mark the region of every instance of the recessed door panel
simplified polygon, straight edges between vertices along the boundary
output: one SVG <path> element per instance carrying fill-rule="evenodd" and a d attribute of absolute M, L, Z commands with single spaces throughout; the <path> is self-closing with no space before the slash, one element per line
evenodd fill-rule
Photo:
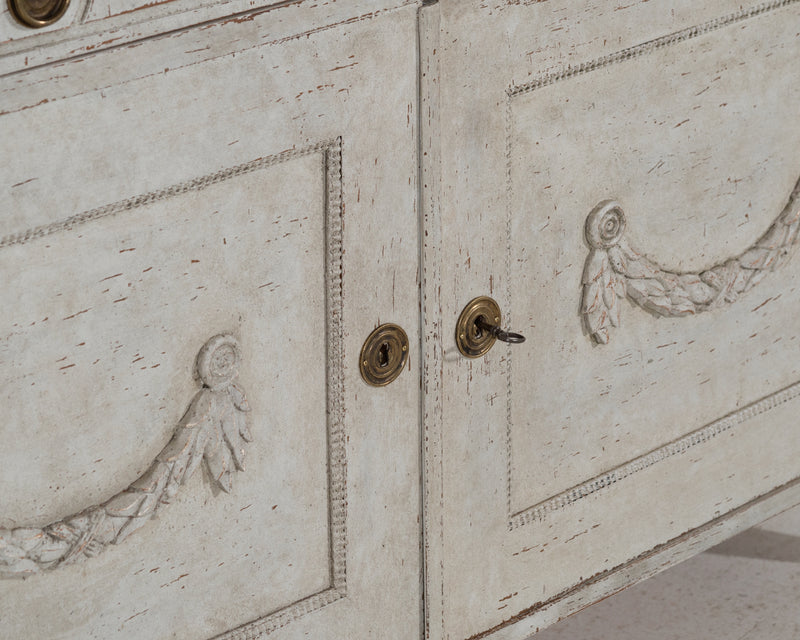
<path fill-rule="evenodd" d="M 422 60 L 438 68 L 442 80 L 423 94 L 443 123 L 432 138 L 430 167 L 440 167 L 441 184 L 432 181 L 429 233 L 442 251 L 426 253 L 428 274 L 440 270 L 441 290 L 426 287 L 426 307 L 443 346 L 428 349 L 427 381 L 440 395 L 441 415 L 428 411 L 428 550 L 429 592 L 444 594 L 430 606 L 431 638 L 522 638 L 539 628 L 699 548 L 717 521 L 741 527 L 756 506 L 793 493 L 800 442 L 792 427 L 800 383 L 793 329 L 799 264 L 793 256 L 800 223 L 798 134 L 791 105 L 797 102 L 798 9 L 794 3 L 743 8 L 719 1 L 692 14 L 626 6 L 627 20 L 614 22 L 602 10 L 607 4 L 497 3 L 465 12 L 446 1 L 428 16 L 439 36 Z M 504 329 L 527 336 L 524 344 L 496 344 L 486 355 L 470 360 L 459 353 L 455 330 L 461 310 L 481 294 L 497 300 Z M 559 48 L 548 46 L 558 30 Z M 582 30 L 587 13 L 596 18 Z"/>

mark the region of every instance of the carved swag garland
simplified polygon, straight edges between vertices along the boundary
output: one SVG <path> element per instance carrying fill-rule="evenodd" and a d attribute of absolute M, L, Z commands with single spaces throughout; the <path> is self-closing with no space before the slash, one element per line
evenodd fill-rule
<path fill-rule="evenodd" d="M 171 439 L 144 474 L 126 489 L 105 502 L 42 528 L 0 529 L 0 577 L 22 577 L 97 555 L 109 544 L 118 544 L 146 523 L 162 504 L 169 504 L 182 484 L 186 482 L 204 459 L 214 482 L 225 492 L 231 492 L 234 470 L 244 470 L 245 443 L 253 441 L 245 416 L 250 410 L 244 392 L 234 381 L 237 377 L 241 355 L 237 341 L 231 335 L 217 335 L 207 341 L 198 354 L 196 367 L 204 387 L 196 394 Z"/>
<path fill-rule="evenodd" d="M 597 343 L 608 344 L 612 327 L 620 327 L 621 299 L 627 297 L 637 305 L 659 316 L 676 317 L 699 313 L 734 302 L 739 296 L 759 283 L 768 273 L 777 269 L 788 261 L 797 245 L 800 226 L 800 181 L 798 181 L 780 215 L 760 238 L 740 255 L 704 271 L 681 273 L 665 270 L 629 246 L 623 236 L 626 222 L 621 206 L 613 201 L 603 201 L 590 213 L 586 221 L 585 234 L 591 250 L 584 267 L 581 312 L 587 332 Z"/>

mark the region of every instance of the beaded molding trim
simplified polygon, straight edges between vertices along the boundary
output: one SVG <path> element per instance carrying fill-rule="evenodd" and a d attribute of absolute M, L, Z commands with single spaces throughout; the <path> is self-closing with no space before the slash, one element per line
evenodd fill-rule
<path fill-rule="evenodd" d="M 591 250 L 585 264 L 582 285 L 581 315 L 588 333 L 598 343 L 606 343 L 610 336 L 609 330 L 619 325 L 620 298 L 625 295 L 641 307 L 662 315 L 688 315 L 733 302 L 737 296 L 755 286 L 765 275 L 786 263 L 797 245 L 800 228 L 800 179 L 790 194 L 786 205 L 770 228 L 748 249 L 740 255 L 701 273 L 679 274 L 666 271 L 628 246 L 623 237 L 626 221 L 620 205 L 612 201 L 600 202 L 586 220 L 586 234 Z M 742 410 L 732 413 L 665 445 L 557 494 L 526 509 L 512 510 L 512 427 L 511 418 L 512 384 L 509 352 L 507 403 L 507 485 L 508 529 L 512 530 L 531 522 L 544 520 L 550 512 L 562 509 L 591 494 L 604 489 L 652 465 L 679 454 L 782 404 L 800 396 L 800 382 L 762 398 Z M 511 86 L 506 90 L 507 178 L 511 182 L 511 103 L 515 98 L 548 86 L 616 64 L 647 55 L 653 52 L 798 3 L 800 0 L 772 0 L 582 63 L 541 75 L 526 83 Z M 509 233 L 507 262 L 511 261 L 510 211 L 509 205 Z"/>
<path fill-rule="evenodd" d="M 347 595 L 346 574 L 347 531 L 346 524 L 346 435 L 344 430 L 343 343 L 343 269 L 342 138 L 334 138 L 305 147 L 267 156 L 213 173 L 92 209 L 64 219 L 0 238 L 0 249 L 24 244 L 101 219 L 134 211 L 140 207 L 199 191 L 232 178 L 261 170 L 297 158 L 319 153 L 324 180 L 325 276 L 326 290 L 325 311 L 328 348 L 326 356 L 327 400 L 329 567 L 330 582 L 324 589 L 217 636 L 217 640 L 248 640 L 266 635 Z M 32 575 L 81 557 L 95 555 L 108 543 L 117 543 L 145 523 L 161 504 L 166 504 L 176 489 L 205 458 L 199 441 L 189 440 L 190 423 L 199 424 L 194 418 L 216 393 L 228 394 L 230 402 L 221 394 L 221 406 L 208 419 L 217 420 L 215 433 L 207 432 L 210 439 L 220 434 L 219 449 L 205 455 L 209 469 L 222 490 L 230 489 L 233 472 L 243 461 L 243 451 L 248 429 L 239 430 L 240 444 L 233 432 L 227 433 L 237 444 L 233 450 L 226 440 L 227 411 L 232 405 L 243 416 L 247 411 L 246 400 L 232 381 L 222 390 L 214 388 L 216 378 L 210 369 L 206 380 L 198 368 L 204 386 L 194 398 L 173 439 L 157 457 L 150 469 L 126 490 L 102 504 L 31 533 L 32 529 L 0 530 L 0 577 Z M 13 551 L 8 545 L 11 534 L 23 546 L 35 547 L 41 542 L 39 558 L 43 563 L 26 564 L 17 544 Z M 52 548 L 50 533 L 62 533 L 74 543 L 62 557 Z M 238 354 L 238 345 L 231 336 L 214 336 L 200 352 L 199 360 L 212 349 L 211 344 L 223 341 Z M 127 521 L 110 520 L 110 513 L 97 510 L 124 506 L 128 504 Z M 178 463 L 175 449 L 194 442 Z M 150 480 L 163 477 L 165 484 L 157 494 Z M 12 571 L 8 555 L 20 564 Z M 162 462 L 172 471 L 164 474 Z M 48 537 L 48 542 L 38 536 L 37 532 Z M 243 418 L 236 418 L 236 424 L 241 426 Z"/>

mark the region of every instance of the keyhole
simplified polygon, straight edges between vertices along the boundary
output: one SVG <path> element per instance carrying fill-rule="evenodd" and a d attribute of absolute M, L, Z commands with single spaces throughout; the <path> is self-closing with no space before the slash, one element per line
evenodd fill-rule
<path fill-rule="evenodd" d="M 381 345 L 378 351 L 378 367 L 384 368 L 388 366 L 389 362 L 390 348 L 388 343 L 384 341 Z"/>
<path fill-rule="evenodd" d="M 483 337 L 484 331 L 481 325 L 486 322 L 485 316 L 481 315 L 476 318 L 474 325 L 474 335 L 475 339 L 479 340 Z"/>

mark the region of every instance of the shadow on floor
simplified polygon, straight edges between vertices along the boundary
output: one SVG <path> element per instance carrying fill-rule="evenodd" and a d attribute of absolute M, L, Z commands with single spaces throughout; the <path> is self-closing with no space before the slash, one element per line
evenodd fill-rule
<path fill-rule="evenodd" d="M 729 556 L 752 558 L 756 559 L 800 563 L 800 536 L 774 532 L 756 527 L 745 531 L 722 543 L 708 550 L 707 553 Z"/>

